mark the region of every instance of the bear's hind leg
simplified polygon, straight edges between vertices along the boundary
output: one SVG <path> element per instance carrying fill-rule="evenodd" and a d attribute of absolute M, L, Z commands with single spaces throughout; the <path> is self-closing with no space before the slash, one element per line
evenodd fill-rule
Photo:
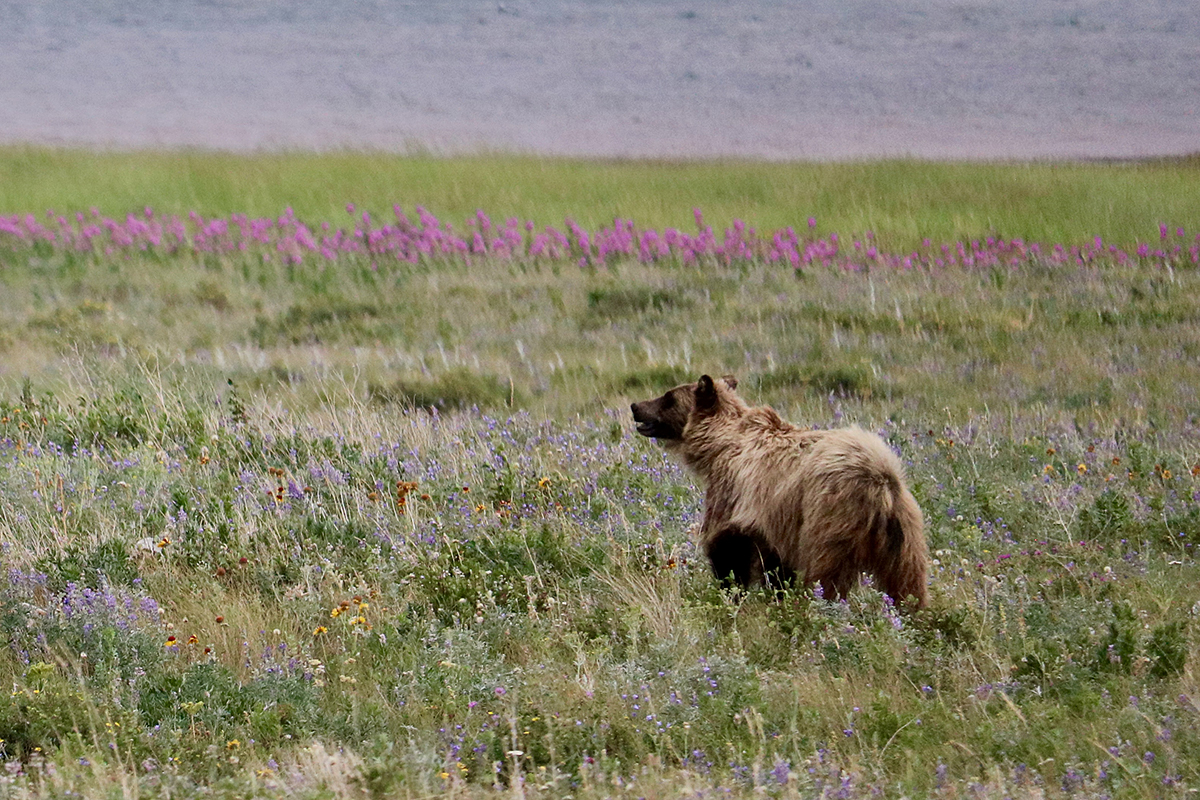
<path fill-rule="evenodd" d="M 839 601 L 846 598 L 855 584 L 859 576 L 859 570 L 844 563 L 829 565 L 826 569 L 814 569 L 806 576 L 810 584 L 820 584 L 823 597 L 828 600 Z"/>

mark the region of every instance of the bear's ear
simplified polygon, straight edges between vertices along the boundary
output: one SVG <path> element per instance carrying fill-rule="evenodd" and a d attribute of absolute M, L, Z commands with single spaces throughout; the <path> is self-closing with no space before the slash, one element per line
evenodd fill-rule
<path fill-rule="evenodd" d="M 717 392 L 712 378 L 707 375 L 702 375 L 696 385 L 695 395 L 696 403 L 696 407 L 700 409 L 709 409 L 716 405 L 717 401 Z"/>
<path fill-rule="evenodd" d="M 722 377 L 722 379 L 730 390 L 736 390 L 738 385 L 738 381 L 736 377 L 732 375 L 726 375 Z"/>

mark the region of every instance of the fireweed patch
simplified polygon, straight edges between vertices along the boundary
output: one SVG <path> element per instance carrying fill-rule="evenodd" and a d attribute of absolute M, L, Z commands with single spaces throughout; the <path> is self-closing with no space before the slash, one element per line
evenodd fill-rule
<path fill-rule="evenodd" d="M 67 268 L 83 266 L 89 258 L 140 255 L 163 258 L 188 256 L 208 263 L 233 257 L 298 265 L 310 260 L 332 265 L 351 257 L 369 257 L 373 270 L 388 262 L 446 264 L 493 260 L 532 264 L 568 261 L 593 267 L 620 261 L 743 264 L 761 261 L 795 268 L 821 266 L 855 270 L 885 267 L 907 269 L 959 267 L 997 271 L 993 279 L 1002 283 L 1006 269 L 1033 264 L 1047 266 L 1086 265 L 1098 262 L 1200 265 L 1200 236 L 1162 224 L 1156 237 L 1130 247 L 1104 241 L 1102 235 L 1082 244 L 1049 244 L 995 236 L 956 242 L 925 242 L 915 250 L 897 252 L 877 241 L 870 231 L 860 235 L 814 234 L 815 218 L 802 226 L 762 232 L 737 219 L 724 228 L 714 228 L 696 208 L 694 230 L 642 228 L 630 219 L 615 218 L 611 225 L 589 231 L 568 217 L 561 226 L 541 226 L 512 217 L 497 222 L 481 211 L 457 229 L 418 205 L 411 213 L 396 205 L 387 220 L 349 206 L 350 225 L 329 221 L 310 224 L 298 219 L 289 207 L 280 217 L 207 217 L 194 211 L 185 217 L 157 213 L 151 208 L 116 219 L 92 212 L 0 215 L 0 248 L 28 252 Z M 594 309 L 616 308 L 623 313 L 642 313 L 675 301 L 668 292 L 612 289 L 588 296 Z M 220 308 L 227 300 L 209 284 L 196 297 Z M 337 315 L 336 305 L 327 309 L 296 309 L 297 314 Z"/>

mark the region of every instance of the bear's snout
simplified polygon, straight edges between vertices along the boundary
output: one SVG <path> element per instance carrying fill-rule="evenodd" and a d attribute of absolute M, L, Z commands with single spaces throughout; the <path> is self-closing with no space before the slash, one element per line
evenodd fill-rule
<path fill-rule="evenodd" d="M 635 423 L 637 432 L 641 435 L 648 437 L 653 437 L 655 426 L 653 418 L 643 407 L 645 403 L 634 402 L 630 404 L 631 413 Z"/>
<path fill-rule="evenodd" d="M 681 438 L 688 419 L 689 413 L 694 404 L 692 400 L 695 385 L 684 385 L 675 388 L 660 397 L 631 403 L 630 409 L 639 434 L 648 438 L 653 438 L 664 444 L 675 443 Z"/>

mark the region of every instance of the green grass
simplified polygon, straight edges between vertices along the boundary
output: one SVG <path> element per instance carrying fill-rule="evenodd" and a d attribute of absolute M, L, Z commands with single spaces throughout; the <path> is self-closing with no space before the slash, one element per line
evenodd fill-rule
<path fill-rule="evenodd" d="M 869 230 L 901 250 L 925 239 L 952 241 L 993 234 L 1032 241 L 1079 243 L 1098 235 L 1123 244 L 1154 238 L 1159 223 L 1184 224 L 1200 216 L 1200 160 L 1194 158 L 1124 163 L 943 163 L 908 160 L 817 164 L 740 161 L 586 161 L 501 155 L 443 158 L 355 152 L 236 155 L 206 151 L 100 152 L 10 146 L 0 148 L 0 213 L 84 210 L 97 206 L 104 214 L 120 216 L 148 205 L 165 212 L 276 216 L 290 205 L 302 219 L 343 221 L 347 202 L 386 216 L 394 203 L 410 211 L 418 204 L 455 223 L 482 209 L 499 219 L 512 215 L 558 226 L 568 216 L 591 228 L 620 216 L 646 227 L 692 227 L 692 209 L 699 206 L 714 225 L 725 225 L 737 217 L 763 229 L 804 226 L 809 216 L 816 216 L 820 230 L 850 234 Z"/>
<path fill-rule="evenodd" d="M 9 637 L 0 659 L 4 797 L 543 797 L 549 800 L 664 797 L 1160 797 L 1199 784 L 1200 459 L 1200 275 L 1186 263 L 1150 258 L 1053 267 L 1034 258 L 1011 270 L 851 271 L 778 265 L 616 261 L 604 267 L 518 261 L 401 264 L 352 255 L 285 266 L 259 252 L 72 254 L 45 244 L 0 245 L 0 615 Z M 864 424 L 900 451 L 934 551 L 930 611 L 900 619 L 868 585 L 837 605 L 797 588 L 778 595 L 723 593 L 690 537 L 703 503 L 691 477 L 631 427 L 627 405 L 704 372 L 737 374 L 744 395 L 802 425 Z M 86 164 L 129 163 L 130 205 L 171 206 L 147 194 L 186 158 L 227 164 L 225 201 L 181 193 L 179 210 L 246 211 L 268 165 L 382 163 L 449 173 L 476 164 L 339 157 L 145 156 L 73 156 Z M 1188 181 L 1194 166 L 906 165 L 746 166 L 896 187 L 918 174 L 1004 176 L 1010 196 L 1034 197 L 1056 171 L 1110 183 Z M 732 165 L 587 165 L 492 159 L 582 174 L 626 170 L 630 198 L 675 171 L 708 170 L 707 194 Z M 1146 204 L 1109 194 L 1114 209 L 1153 225 Z M 911 222 L 892 204 L 894 222 L 919 226 L 941 214 L 927 196 Z M 307 210 L 316 221 L 348 198 L 331 195 Z M 116 202 L 98 183 L 90 204 Z M 1088 232 L 1118 239 L 1097 217 Z M 30 187 L 16 210 L 36 207 Z"/>
<path fill-rule="evenodd" d="M 265 397 L 282 397 L 298 411 L 326 404 L 331 383 L 370 403 L 488 409 L 522 408 L 550 416 L 597 413 L 704 371 L 738 373 L 766 401 L 814 412 L 830 393 L 863 402 L 876 416 L 944 408 L 958 415 L 990 408 L 1004 413 L 1034 407 L 1069 411 L 1080 419 L 1178 421 L 1200 412 L 1196 297 L 1200 284 L 1196 272 L 1111 264 L 1099 270 L 1031 265 L 1005 272 L 953 269 L 937 274 L 881 270 L 858 277 L 820 268 L 797 273 L 782 265 L 738 266 L 618 263 L 603 269 L 497 262 L 437 266 L 378 263 L 353 257 L 285 266 L 252 255 L 196 255 L 73 259 L 25 255 L 29 265 L 9 271 L 8 290 L 0 300 L 0 385 L 14 391 L 24 379 L 55 394 L 79 392 L 78 364 L 181 366 L 217 387 L 228 378 Z"/>

